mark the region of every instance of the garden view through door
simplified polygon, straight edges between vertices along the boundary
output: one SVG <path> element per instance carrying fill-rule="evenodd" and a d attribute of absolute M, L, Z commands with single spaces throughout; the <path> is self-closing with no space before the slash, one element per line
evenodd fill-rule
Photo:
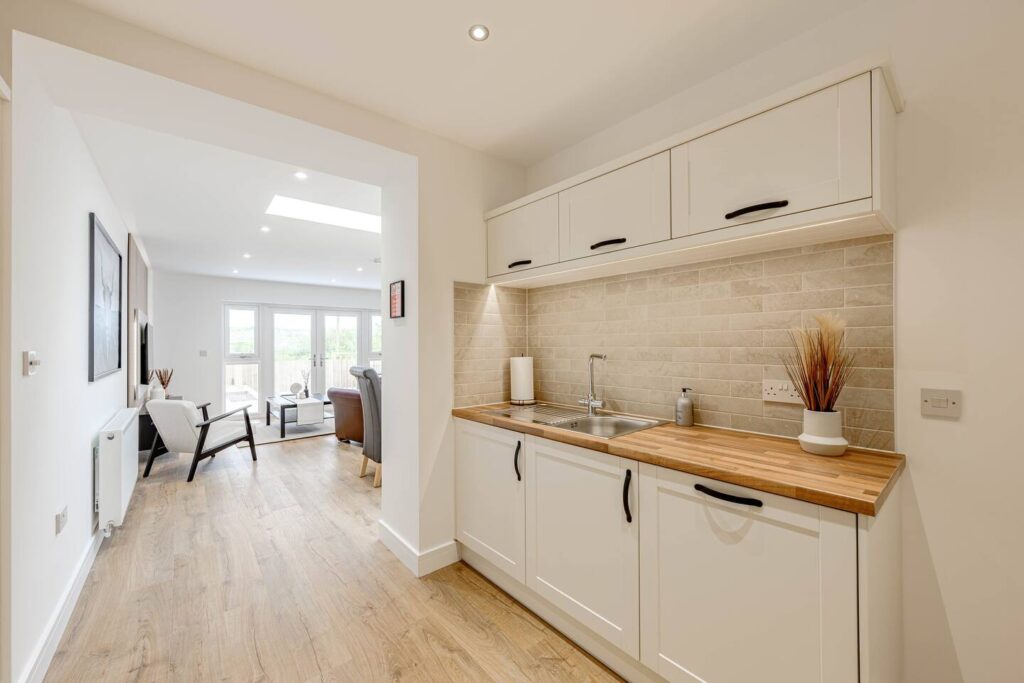
<path fill-rule="evenodd" d="M 323 349 L 320 355 L 320 374 L 324 380 L 319 391 L 323 391 L 330 387 L 357 388 L 355 379 L 348 370 L 358 363 L 360 315 L 356 313 L 338 313 L 321 311 L 320 326 L 323 336 Z"/>
<path fill-rule="evenodd" d="M 291 393 L 291 386 L 296 383 L 303 385 L 307 380 L 310 392 L 323 391 L 316 386 L 313 374 L 315 357 L 314 332 L 315 312 L 302 310 L 275 310 L 272 315 L 273 390 L 273 394 L 282 394 Z"/>

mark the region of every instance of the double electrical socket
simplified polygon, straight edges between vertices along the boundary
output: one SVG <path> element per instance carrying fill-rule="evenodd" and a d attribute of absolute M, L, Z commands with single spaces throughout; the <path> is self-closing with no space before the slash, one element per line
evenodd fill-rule
<path fill-rule="evenodd" d="M 788 380 L 767 380 L 763 380 L 762 395 L 762 400 L 774 402 L 796 404 L 803 404 L 801 397 L 795 389 L 793 383 Z"/>

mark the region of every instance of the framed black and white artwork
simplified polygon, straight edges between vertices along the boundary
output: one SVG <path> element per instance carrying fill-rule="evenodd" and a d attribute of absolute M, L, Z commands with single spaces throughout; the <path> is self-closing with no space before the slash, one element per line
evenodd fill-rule
<path fill-rule="evenodd" d="M 122 255 L 94 213 L 90 213 L 90 299 L 89 322 L 89 382 L 120 371 L 121 365 L 122 259 Z"/>

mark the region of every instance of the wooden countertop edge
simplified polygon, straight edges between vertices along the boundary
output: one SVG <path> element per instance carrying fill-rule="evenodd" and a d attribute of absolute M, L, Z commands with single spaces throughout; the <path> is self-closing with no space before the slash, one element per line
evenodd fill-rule
<path fill-rule="evenodd" d="M 584 435 L 557 428 L 523 422 L 495 415 L 486 415 L 482 411 L 507 407 L 502 404 L 491 405 L 456 408 L 452 410 L 453 417 L 507 429 L 679 471 L 790 498 L 862 515 L 875 516 L 887 498 L 905 467 L 905 456 L 901 454 L 863 449 L 851 449 L 852 453 L 883 457 L 896 461 L 895 466 L 884 486 L 876 496 L 866 493 L 863 498 L 765 478 L 754 474 L 748 474 L 709 464 L 661 455 L 656 452 L 623 442 Z M 793 441 L 782 437 L 699 425 L 700 430 L 713 430 L 728 434 L 786 442 Z M 620 438 L 639 437 L 640 433 L 634 433 Z"/>

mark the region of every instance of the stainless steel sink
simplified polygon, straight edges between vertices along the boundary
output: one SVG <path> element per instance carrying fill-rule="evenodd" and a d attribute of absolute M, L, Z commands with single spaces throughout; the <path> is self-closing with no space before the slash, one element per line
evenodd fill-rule
<path fill-rule="evenodd" d="M 613 438 L 663 424 L 658 420 L 607 414 L 587 416 L 585 409 L 566 406 L 539 403 L 528 406 L 512 406 L 505 408 L 487 411 L 488 414 L 504 417 L 522 422 L 551 426 L 603 438 Z"/>
<path fill-rule="evenodd" d="M 611 415 L 598 415 L 596 416 L 585 416 L 561 421 L 554 424 L 552 426 L 601 438 L 614 438 L 659 425 L 661 422 L 657 420 Z"/>
<path fill-rule="evenodd" d="M 523 422 L 546 425 L 553 425 L 569 419 L 586 416 L 586 409 L 542 403 L 537 403 L 531 405 L 521 406 L 515 405 L 500 409 L 487 411 L 485 413 Z"/>

